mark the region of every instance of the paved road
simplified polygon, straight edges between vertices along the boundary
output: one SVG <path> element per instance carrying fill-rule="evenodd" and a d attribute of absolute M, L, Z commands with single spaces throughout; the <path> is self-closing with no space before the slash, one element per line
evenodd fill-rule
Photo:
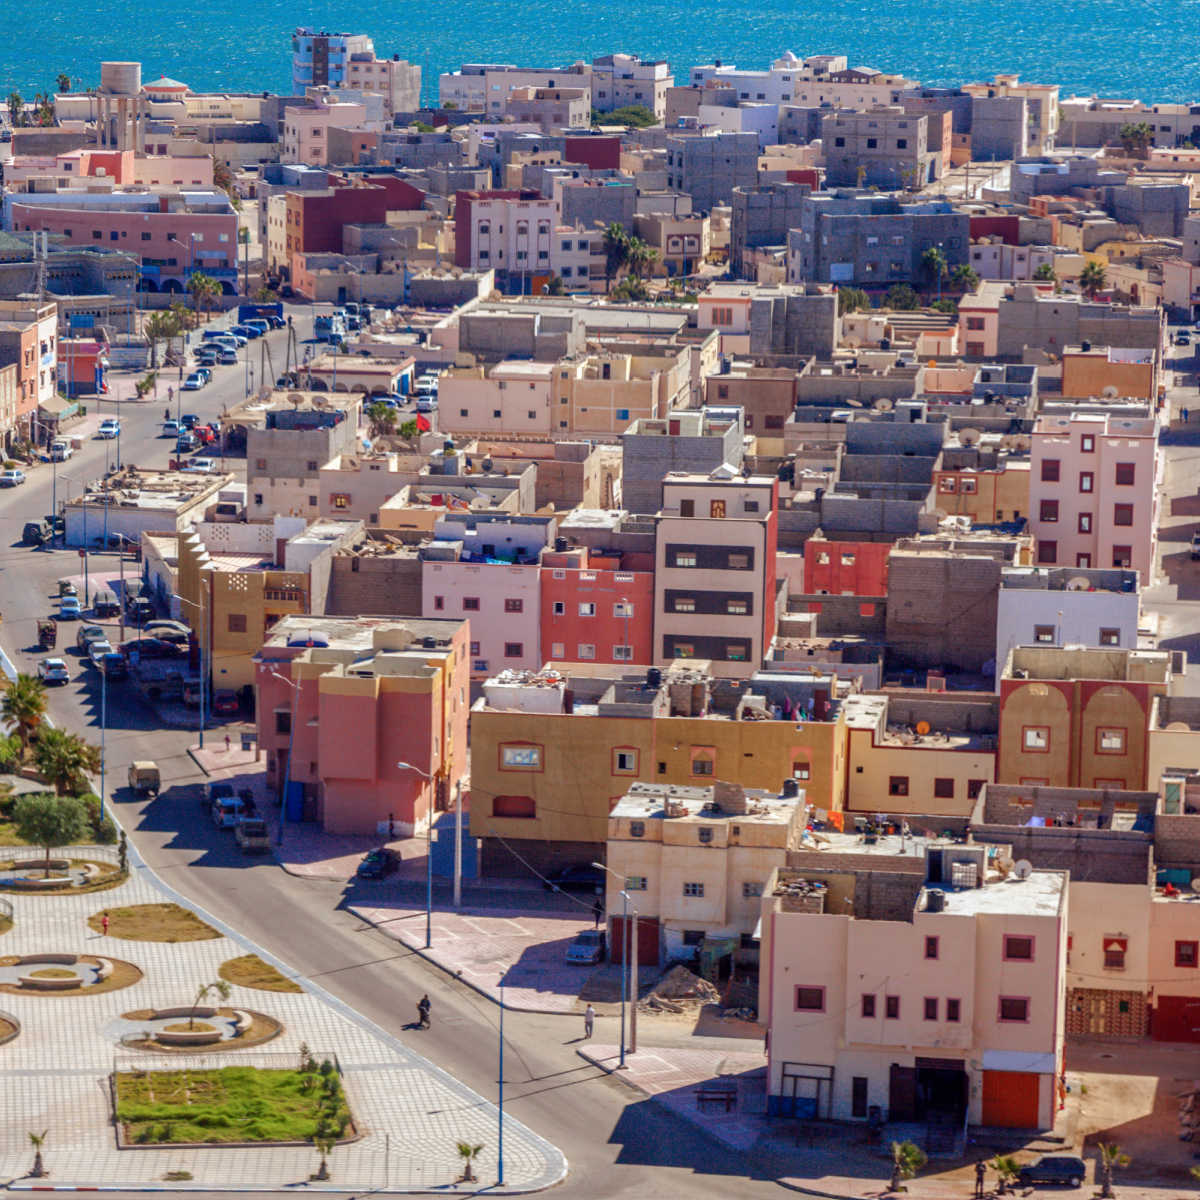
<path fill-rule="evenodd" d="M 328 989 L 390 1032 L 414 1043 L 421 1052 L 485 1096 L 494 1097 L 499 1073 L 496 1007 L 368 927 L 345 910 L 345 884 L 292 878 L 270 863 L 246 860 L 205 820 L 198 804 L 200 777 L 186 752 L 195 734 L 160 729 L 155 713 L 129 689 L 114 684 L 108 695 L 107 775 L 118 815 L 147 861 L 171 885 Z M 572 1176 L 559 1190 L 570 1197 L 648 1198 L 756 1196 L 770 1187 L 741 1158 L 708 1141 L 700 1131 L 635 1095 L 575 1054 L 573 1042 L 581 1032 L 573 1018 L 511 1013 L 505 1027 L 505 1098 L 507 1110 L 564 1150 L 572 1164 Z M 54 579 L 80 570 L 75 551 L 29 549 L 18 545 L 23 523 L 50 510 L 50 468 L 38 468 L 23 487 L 0 493 L 0 642 L 19 669 L 30 670 L 38 655 L 29 651 L 36 619 L 50 613 Z M 171 446 L 157 437 L 165 397 L 156 404 L 122 404 L 122 459 L 146 466 L 165 465 Z M 94 673 L 77 663 L 72 650 L 68 655 L 75 680 L 52 695 L 51 710 L 56 722 L 99 739 L 99 695 Z M 207 419 L 244 394 L 241 366 L 219 372 L 210 387 L 187 395 L 186 409 Z M 119 787 L 130 760 L 154 758 L 163 770 L 164 791 L 155 801 L 139 802 Z M 79 484 L 104 470 L 105 443 L 91 442 L 58 472 L 58 485 Z M 405 1032 L 417 998 L 426 990 L 433 1000 L 434 1026 L 426 1033 Z M 90 560 L 112 569 L 116 555 L 96 555 Z M 616 1028 L 597 1031 L 615 1042 Z"/>

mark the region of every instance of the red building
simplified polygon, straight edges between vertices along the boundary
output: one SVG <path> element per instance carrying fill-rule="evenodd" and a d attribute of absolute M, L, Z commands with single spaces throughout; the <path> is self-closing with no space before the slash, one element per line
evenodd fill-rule
<path fill-rule="evenodd" d="M 618 560 L 582 547 L 563 551 L 543 551 L 540 570 L 541 606 L 541 652 L 546 661 L 595 661 L 605 663 L 652 664 L 653 658 L 654 575 L 652 570 L 622 570 Z"/>
<path fill-rule="evenodd" d="M 383 224 L 390 206 L 388 189 L 372 185 L 335 187 L 320 191 L 299 191 L 287 193 L 286 210 L 286 249 L 289 262 L 294 254 L 320 252 L 343 253 L 343 227 L 348 224 Z"/>
<path fill-rule="evenodd" d="M 892 548 L 892 543 L 844 542 L 810 538 L 804 547 L 804 591 L 809 594 L 851 595 L 877 597 L 887 595 L 888 558 Z"/>
<path fill-rule="evenodd" d="M 620 166 L 620 150 L 621 138 L 614 136 L 597 135 L 593 136 L 567 136 L 564 140 L 563 162 L 582 163 L 594 170 L 618 170 Z"/>

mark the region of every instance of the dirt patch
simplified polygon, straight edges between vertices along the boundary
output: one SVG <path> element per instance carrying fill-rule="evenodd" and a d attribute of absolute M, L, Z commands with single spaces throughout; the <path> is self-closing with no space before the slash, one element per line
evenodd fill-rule
<path fill-rule="evenodd" d="M 115 908 L 94 914 L 88 918 L 88 925 L 95 932 L 104 934 L 103 919 L 106 913 L 109 919 L 108 936 L 119 939 L 171 943 L 214 939 L 223 936 L 189 910 L 173 903 L 159 903 Z"/>
<path fill-rule="evenodd" d="M 694 1011 L 707 1004 L 715 1003 L 719 998 L 719 992 L 717 988 L 682 965 L 676 965 L 667 971 L 639 1003 L 639 1010 L 651 1013 L 664 1012 L 677 1014 Z"/>
<path fill-rule="evenodd" d="M 41 991 L 25 988 L 15 983 L 0 983 L 0 992 L 27 996 L 52 997 L 69 997 L 88 996 L 120 990 L 131 986 L 143 979 L 143 973 L 139 967 L 128 961 L 105 956 L 103 960 L 111 964 L 113 970 L 109 976 L 92 985 Z M 96 956 L 80 955 L 78 962 L 99 966 L 102 960 Z M 42 973 L 55 968 L 39 968 L 29 973 L 33 976 L 64 978 L 66 974 L 46 975 Z M 0 956 L 0 965 L 13 966 L 18 964 L 18 956 Z"/>
<path fill-rule="evenodd" d="M 5 1017 L 0 1017 L 0 1046 L 16 1038 L 20 1030 L 19 1024 L 13 1019 Z"/>
<path fill-rule="evenodd" d="M 232 984 L 257 990 L 290 993 L 301 993 L 303 988 L 256 955 L 251 954 L 228 960 L 220 965 L 218 973 L 221 978 Z"/>

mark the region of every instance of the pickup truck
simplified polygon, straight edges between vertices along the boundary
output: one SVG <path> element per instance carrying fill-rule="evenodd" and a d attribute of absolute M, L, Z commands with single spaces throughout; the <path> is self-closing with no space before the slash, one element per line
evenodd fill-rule
<path fill-rule="evenodd" d="M 244 854 L 259 853 L 267 853 L 271 847 L 266 822 L 260 818 L 243 818 L 235 829 L 235 837 L 237 844 Z"/>

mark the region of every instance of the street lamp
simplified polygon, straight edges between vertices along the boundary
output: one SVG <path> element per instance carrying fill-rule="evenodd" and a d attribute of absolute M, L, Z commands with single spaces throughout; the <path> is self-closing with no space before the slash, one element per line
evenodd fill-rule
<path fill-rule="evenodd" d="M 432 842 L 432 806 L 427 815 L 427 905 L 425 939 L 425 949 L 431 948 L 432 883 L 432 856 L 431 852 Z M 403 771 L 411 771 L 433 784 L 433 776 L 407 762 L 401 761 L 396 763 L 396 769 Z M 416 814 L 414 809 L 414 824 Z"/>
<path fill-rule="evenodd" d="M 205 703 L 206 685 L 204 665 L 204 623 L 205 617 L 203 601 L 203 589 L 200 593 L 201 598 L 199 604 L 177 593 L 170 593 L 171 597 L 199 610 L 199 627 L 198 648 L 200 675 L 199 733 L 198 749 L 203 749 L 205 728 Z"/>
<path fill-rule="evenodd" d="M 629 917 L 630 898 L 627 890 L 623 889 L 619 893 L 623 902 L 622 922 L 624 943 L 622 961 L 621 1013 L 620 1050 L 618 1069 L 625 1068 L 626 1046 L 625 1027 L 626 999 L 632 982 L 632 997 L 630 1005 L 630 1024 L 629 1053 L 636 1053 L 636 1021 L 638 989 L 637 978 L 637 909 L 633 910 L 632 938 Z M 592 866 L 623 882 L 623 877 L 603 863 L 593 862 Z M 631 965 L 631 944 L 633 960 Z"/>
<path fill-rule="evenodd" d="M 290 772 L 294 739 L 294 733 L 298 715 L 298 697 L 301 689 L 299 684 L 277 672 L 271 670 L 270 674 L 293 690 L 297 697 L 293 702 L 289 718 L 288 750 L 285 769 L 285 774 L 280 812 L 279 828 L 277 836 L 277 845 L 282 845 L 284 833 L 284 827 L 290 783 Z"/>

